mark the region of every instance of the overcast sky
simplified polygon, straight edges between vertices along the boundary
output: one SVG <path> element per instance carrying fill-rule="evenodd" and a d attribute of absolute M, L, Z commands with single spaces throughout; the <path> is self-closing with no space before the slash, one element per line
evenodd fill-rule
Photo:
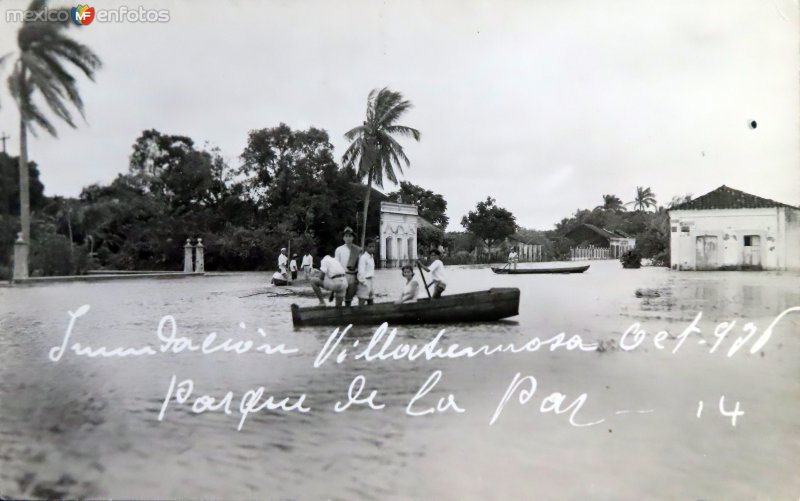
<path fill-rule="evenodd" d="M 338 159 L 345 149 L 344 132 L 363 120 L 368 92 L 383 85 L 401 92 L 415 105 L 401 122 L 422 131 L 422 142 L 402 141 L 412 162 L 403 179 L 442 194 L 449 203 L 450 230 L 461 230 L 460 218 L 488 194 L 516 215 L 519 225 L 546 230 L 578 208 L 593 208 L 609 193 L 632 201 L 636 186 L 650 186 L 663 204 L 676 195 L 706 193 L 722 184 L 794 205 L 800 204 L 800 93 L 798 7 L 796 0 L 586 1 L 315 1 L 146 1 L 91 3 L 95 8 L 126 5 L 169 10 L 169 23 L 95 23 L 72 30 L 73 35 L 93 48 L 105 62 L 94 83 L 81 83 L 88 121 L 76 130 L 60 123 L 58 140 L 41 135 L 29 142 L 29 154 L 40 166 L 47 195 L 77 196 L 84 185 L 109 182 L 127 168 L 131 145 L 142 130 L 151 128 L 219 146 L 231 164 L 237 166 L 249 130 L 286 123 L 293 128 L 321 127 L 329 131 Z M 4 85 L 9 65 L 3 69 L 0 129 L 10 134 L 9 153 L 18 154 L 18 115 Z M 27 2 L 5 1 L 0 6 L 0 46 L 4 52 L 14 47 L 17 25 L 5 23 L 5 9 L 26 7 Z"/>

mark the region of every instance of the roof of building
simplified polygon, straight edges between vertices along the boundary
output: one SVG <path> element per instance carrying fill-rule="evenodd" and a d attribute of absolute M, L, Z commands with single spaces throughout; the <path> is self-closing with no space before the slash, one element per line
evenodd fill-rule
<path fill-rule="evenodd" d="M 603 237 L 610 239 L 625 238 L 610 231 L 604 228 L 600 228 L 594 225 L 586 223 L 582 223 L 581 225 L 569 231 L 566 235 L 569 235 L 581 227 L 585 227 Z"/>
<path fill-rule="evenodd" d="M 796 207 L 769 199 L 763 198 L 737 190 L 723 185 L 718 188 L 693 200 L 683 203 L 671 208 L 670 210 L 703 210 L 726 209 L 765 208 L 787 207 L 797 209 Z"/>
<path fill-rule="evenodd" d="M 530 235 L 523 235 L 516 233 L 508 237 L 508 239 L 524 244 L 531 245 L 542 245 L 548 242 L 547 238 L 542 235 L 538 234 Z"/>
<path fill-rule="evenodd" d="M 444 230 L 437 226 L 432 223 L 425 218 L 421 216 L 417 216 L 417 224 L 418 228 L 425 228 L 432 229 L 444 233 Z"/>

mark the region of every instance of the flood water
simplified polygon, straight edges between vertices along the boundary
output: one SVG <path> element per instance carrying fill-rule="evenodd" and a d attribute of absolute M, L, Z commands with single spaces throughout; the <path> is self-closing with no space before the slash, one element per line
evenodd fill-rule
<path fill-rule="evenodd" d="M 449 267 L 449 294 L 504 286 L 521 289 L 520 316 L 498 323 L 398 327 L 396 343 L 425 344 L 446 328 L 441 346 L 523 345 L 535 336 L 546 340 L 561 332 L 603 345 L 601 351 L 547 350 L 444 360 L 354 360 L 352 356 L 367 344 L 375 328 L 352 329 L 342 341 L 350 355 L 336 364 L 337 351 L 318 369 L 313 363 L 334 328 L 292 328 L 289 304 L 312 305 L 317 301 L 308 295 L 265 295 L 270 274 L 237 274 L 169 280 L 135 280 L 0 288 L 0 497 L 340 499 L 796 499 L 800 493 L 800 312 L 785 315 L 760 351 L 749 350 L 778 314 L 800 304 L 800 274 L 788 272 L 673 272 L 659 267 L 624 271 L 616 261 L 598 261 L 583 275 L 495 275 L 483 267 Z M 178 334 L 200 342 L 208 335 L 297 348 L 293 354 L 178 353 L 122 358 L 88 358 L 68 351 L 55 363 L 47 355 L 61 344 L 72 312 L 89 304 L 91 309 L 76 321 L 70 340 L 96 348 L 159 346 L 156 330 L 163 316 L 174 316 Z M 277 399 L 306 397 L 307 413 L 266 410 L 250 414 L 239 431 L 239 403 L 245 392 L 262 387 Z M 346 400 L 348 385 L 361 374 L 381 411 L 362 405 L 335 413 L 335 403 Z M 408 402 L 437 369 L 442 379 L 410 409 L 416 413 L 434 407 L 451 393 L 461 411 L 433 412 L 416 418 L 407 414 Z M 524 406 L 517 391 L 490 427 L 490 422 L 514 376 L 535 376 L 538 388 Z M 564 409 L 583 393 L 587 398 L 573 418 L 578 427 L 570 424 L 570 410 L 561 414 L 540 412 L 543 400 L 554 391 L 565 395 Z M 233 391 L 231 412 L 193 413 L 191 405 L 202 394 L 220 398 Z M 399 294 L 403 282 L 398 270 L 379 270 L 375 283 L 381 301 Z M 183 405 L 173 398 L 158 421 L 172 377 L 194 381 L 193 394 Z M 648 333 L 642 346 L 629 352 L 619 348 L 622 333 L 636 321 Z M 727 353 L 751 321 L 759 330 L 734 355 Z M 717 323 L 738 321 L 712 354 Z M 679 337 L 701 311 L 700 333 Z M 657 350 L 652 339 L 660 329 L 672 334 Z M 733 427 L 731 414 L 738 401 L 740 412 Z"/>

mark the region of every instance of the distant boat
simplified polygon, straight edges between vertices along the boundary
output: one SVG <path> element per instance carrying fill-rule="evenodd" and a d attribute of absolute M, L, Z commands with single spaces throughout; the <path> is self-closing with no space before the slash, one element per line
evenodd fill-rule
<path fill-rule="evenodd" d="M 519 311 L 520 292 L 518 288 L 494 288 L 487 291 L 448 295 L 436 299 L 420 298 L 417 302 L 404 304 L 386 303 L 338 308 L 322 306 L 300 308 L 297 304 L 291 304 L 292 318 L 295 326 L 331 325 L 345 326 L 349 324 L 360 325 L 378 325 L 387 321 L 390 325 L 403 324 L 424 324 L 493 321 L 517 315 Z"/>
<path fill-rule="evenodd" d="M 521 268 L 517 269 L 505 268 L 491 268 L 494 273 L 499 274 L 559 274 L 582 273 L 589 269 L 590 265 L 583 266 L 550 268 Z"/>

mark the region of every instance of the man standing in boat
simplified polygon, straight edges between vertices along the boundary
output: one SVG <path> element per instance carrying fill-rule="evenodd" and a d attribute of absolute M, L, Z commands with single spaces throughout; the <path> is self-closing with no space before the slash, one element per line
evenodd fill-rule
<path fill-rule="evenodd" d="M 356 293 L 358 284 L 357 275 L 357 270 L 358 260 L 361 253 L 361 248 L 353 244 L 355 236 L 354 232 L 351 227 L 346 227 L 343 232 L 343 238 L 344 244 L 337 248 L 334 255 L 336 259 L 342 266 L 345 270 L 346 274 L 347 288 L 344 301 L 345 305 L 349 307 Z"/>
<path fill-rule="evenodd" d="M 418 262 L 421 268 L 425 271 L 431 273 L 432 281 L 428 286 L 429 288 L 433 286 L 432 298 L 439 298 L 446 288 L 447 282 L 444 270 L 444 265 L 441 259 L 441 252 L 436 249 L 432 249 L 429 256 L 430 266 L 426 266 L 419 261 Z"/>
<path fill-rule="evenodd" d="M 319 269 L 312 269 L 310 272 L 310 283 L 313 290 L 319 301 L 321 306 L 326 306 L 321 290 L 323 288 L 329 291 L 334 295 L 336 302 L 336 307 L 341 307 L 344 299 L 348 284 L 344 267 L 333 257 L 327 255 L 322 258 Z"/>
<path fill-rule="evenodd" d="M 373 279 L 375 272 L 374 254 L 375 250 L 375 241 L 368 241 L 365 246 L 365 250 L 359 258 L 358 262 L 357 277 L 358 285 L 356 290 L 359 305 L 369 304 L 373 304 Z"/>
<path fill-rule="evenodd" d="M 510 254 L 509 252 L 508 261 L 509 265 L 515 270 L 517 269 L 517 264 L 519 261 L 519 256 L 516 250 L 516 247 L 512 247 Z"/>
<path fill-rule="evenodd" d="M 289 262 L 287 254 L 287 248 L 281 248 L 280 253 L 278 257 L 278 269 L 281 274 L 288 280 L 289 279 L 288 268 L 288 264 Z"/>

